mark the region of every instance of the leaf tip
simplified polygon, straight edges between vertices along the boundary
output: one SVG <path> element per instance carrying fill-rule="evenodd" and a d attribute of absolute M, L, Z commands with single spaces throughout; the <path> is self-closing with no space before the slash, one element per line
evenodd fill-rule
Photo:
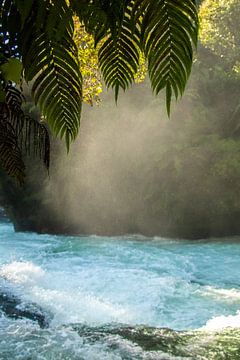
<path fill-rule="evenodd" d="M 171 106 L 172 90 L 171 84 L 168 82 L 166 86 L 166 105 L 168 117 L 170 118 Z"/>
<path fill-rule="evenodd" d="M 119 90 L 119 84 L 117 83 L 115 87 L 115 102 L 117 105 L 118 100 Z"/>

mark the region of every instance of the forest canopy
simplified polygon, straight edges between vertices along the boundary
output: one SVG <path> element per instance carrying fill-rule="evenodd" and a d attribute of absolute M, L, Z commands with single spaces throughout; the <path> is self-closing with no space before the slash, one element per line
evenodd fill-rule
<path fill-rule="evenodd" d="M 210 49 L 224 60 L 226 66 L 234 72 L 240 75 L 240 20 L 239 22 L 240 14 L 239 0 L 205 0 L 200 7 L 200 39 L 203 45 Z"/>

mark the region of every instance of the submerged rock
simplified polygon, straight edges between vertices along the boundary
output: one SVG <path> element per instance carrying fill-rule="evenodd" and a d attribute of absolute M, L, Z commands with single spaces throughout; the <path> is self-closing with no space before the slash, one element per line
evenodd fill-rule
<path fill-rule="evenodd" d="M 158 328 L 143 326 L 118 326 L 108 325 L 100 327 L 96 327 L 92 328 L 85 326 L 77 325 L 73 325 L 73 329 L 76 330 L 81 337 L 86 337 L 92 342 L 98 341 L 109 336 L 117 336 L 128 341 L 133 344 L 140 347 L 143 351 L 150 352 L 158 352 L 169 355 L 176 356 L 191 358 L 191 354 L 187 351 L 184 350 L 184 345 L 186 345 L 186 338 L 183 337 L 181 332 L 177 332 L 167 328 Z"/>
<path fill-rule="evenodd" d="M 99 327 L 90 327 L 76 324 L 72 326 L 74 330 L 78 332 L 79 336 L 86 339 L 90 343 L 101 342 L 105 343 L 110 342 L 113 346 L 117 347 L 117 341 L 113 342 L 113 336 L 129 341 L 129 343 L 141 348 L 145 356 L 136 358 L 140 359 L 163 359 L 206 360 L 240 360 L 240 328 L 227 328 L 217 331 L 198 330 L 190 331 L 176 331 L 166 328 L 158 328 L 143 326 L 136 326 L 110 325 Z"/>
<path fill-rule="evenodd" d="M 7 316 L 15 319 L 24 318 L 37 322 L 41 328 L 47 328 L 49 325 L 49 314 L 46 314 L 40 306 L 34 303 L 26 303 L 14 295 L 6 291 L 0 291 L 0 310 Z"/>

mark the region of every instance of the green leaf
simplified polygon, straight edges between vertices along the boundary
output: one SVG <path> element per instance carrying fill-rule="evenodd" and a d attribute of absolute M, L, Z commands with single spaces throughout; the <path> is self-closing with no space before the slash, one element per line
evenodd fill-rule
<path fill-rule="evenodd" d="M 168 82 L 166 86 L 166 104 L 168 116 L 170 116 L 171 101 L 172 95 L 172 91 L 171 84 Z"/>
<path fill-rule="evenodd" d="M 56 136 L 65 137 L 66 143 L 68 150 L 70 144 L 76 137 L 79 131 L 82 99 L 82 78 L 79 65 L 76 46 L 73 40 L 73 34 L 72 17 L 67 14 L 69 8 L 65 6 L 59 7 L 64 1 L 59 2 L 58 7 L 55 0 L 49 5 L 45 15 L 46 29 L 40 30 L 33 17 L 31 32 L 28 27 L 22 29 L 25 35 L 23 43 L 23 61 L 25 77 L 27 81 L 33 81 L 32 92 L 35 102 L 39 107 L 49 126 L 52 131 Z M 60 23 L 56 20 L 59 16 L 65 20 Z M 61 36 L 58 34 L 59 26 L 61 26 Z"/>
<path fill-rule="evenodd" d="M 23 183 L 25 175 L 25 166 L 22 158 L 24 154 L 32 154 L 39 157 L 42 159 L 47 169 L 49 168 L 50 156 L 50 142 L 48 132 L 44 124 L 40 123 L 36 120 L 25 115 L 22 109 L 22 104 L 23 98 L 21 92 L 12 85 L 8 85 L 6 91 L 6 98 L 4 103 L 0 103 L 0 164 L 9 176 L 13 177 L 21 184 Z"/>
<path fill-rule="evenodd" d="M 15 58 L 10 58 L 9 60 L 0 67 L 0 69 L 6 81 L 11 81 L 19 85 L 21 78 L 23 66 L 21 61 Z"/>
<path fill-rule="evenodd" d="M 18 142 L 17 136 L 14 128 L 9 121 L 11 115 L 7 104 L 3 103 L 0 106 L 0 165 L 6 172 L 10 176 L 16 179 L 21 184 L 23 183 L 25 175 L 25 166 L 22 159 L 22 154 Z"/>
<path fill-rule="evenodd" d="M 139 68 L 140 50 L 140 39 L 137 26 L 133 27 L 132 20 L 133 1 L 119 1 L 120 4 L 118 11 L 115 7 L 117 6 L 115 1 L 112 11 L 114 12 L 116 19 L 115 30 L 113 30 L 114 25 L 109 18 L 109 28 L 106 35 L 106 39 L 100 47 L 99 52 L 99 63 L 102 74 L 107 87 L 112 87 L 115 91 L 115 101 L 117 102 L 120 87 L 125 91 L 135 80 L 135 76 Z M 119 11 L 119 8 L 122 12 L 122 15 Z M 108 14 L 106 10 L 106 17 Z M 111 12 L 109 16 L 111 17 Z"/>
<path fill-rule="evenodd" d="M 183 93 L 187 81 L 191 71 L 193 52 L 193 47 L 196 46 L 198 33 L 198 16 L 196 4 L 194 0 L 186 0 L 182 1 L 172 0 L 134 0 L 134 18 L 136 23 L 137 18 L 141 19 L 140 23 L 141 41 L 141 46 L 148 62 L 148 71 L 153 91 L 157 94 L 166 87 L 166 102 L 168 115 L 170 112 L 170 108 L 172 93 L 176 98 Z"/>

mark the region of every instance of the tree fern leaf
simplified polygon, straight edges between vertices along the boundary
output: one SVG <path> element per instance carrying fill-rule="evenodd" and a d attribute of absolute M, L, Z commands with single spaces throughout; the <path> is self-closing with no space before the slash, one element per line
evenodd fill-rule
<path fill-rule="evenodd" d="M 46 31 L 41 31 L 33 25 L 30 36 L 26 37 L 23 46 L 23 62 L 25 69 L 25 78 L 29 81 L 34 80 L 32 91 L 36 104 L 40 106 L 41 111 L 54 134 L 64 136 L 67 144 L 75 138 L 78 132 L 80 124 L 81 102 L 82 91 L 81 86 L 81 75 L 77 55 L 76 47 L 72 39 L 73 31 L 72 19 L 68 12 L 68 8 L 65 2 L 61 0 L 57 6 L 54 0 L 51 7 L 50 5 L 46 21 L 47 27 Z M 58 27 L 53 19 L 53 12 L 57 18 L 56 10 L 58 10 L 65 22 L 62 26 L 61 40 L 59 42 L 59 33 L 56 37 Z M 27 27 L 24 31 L 28 31 Z"/>
<path fill-rule="evenodd" d="M 5 108 L 7 108 L 7 112 L 5 112 L 5 122 L 11 125 L 14 132 L 14 136 L 17 140 L 17 144 L 23 154 L 25 153 L 29 154 L 32 153 L 39 156 L 44 162 L 47 168 L 49 167 L 50 157 L 50 142 L 48 132 L 45 126 L 34 119 L 30 117 L 25 115 L 22 109 L 23 98 L 19 90 L 18 90 L 12 86 L 8 86 L 7 89 Z"/>
<path fill-rule="evenodd" d="M 170 116 L 171 101 L 172 95 L 172 87 L 170 82 L 168 82 L 166 86 L 166 105 L 168 116 Z"/>
<path fill-rule="evenodd" d="M 17 179 L 22 184 L 25 176 L 25 166 L 23 162 L 22 157 L 21 151 L 18 145 L 17 137 L 13 127 L 8 120 L 11 115 L 7 104 L 1 103 L 0 108 L 0 166 L 5 170 L 8 175 Z"/>
<path fill-rule="evenodd" d="M 147 59 L 149 75 L 153 90 L 156 94 L 164 88 L 166 88 L 167 112 L 170 113 L 170 105 L 171 101 L 170 97 L 174 94 L 176 98 L 183 93 L 186 83 L 191 71 L 193 51 L 193 45 L 197 45 L 198 27 L 198 17 L 196 4 L 194 0 L 179 1 L 177 0 L 135 0 L 134 5 L 134 22 L 141 18 L 141 34 L 140 38 L 141 42 L 141 46 Z"/>
<path fill-rule="evenodd" d="M 134 81 L 134 77 L 138 69 L 139 63 L 139 56 L 140 52 L 139 43 L 139 39 L 136 34 L 137 32 L 137 28 L 133 31 L 131 16 L 134 1 L 125 1 L 122 8 L 123 10 L 122 19 L 118 12 L 117 19 L 118 17 L 117 26 L 117 31 L 113 33 L 111 25 L 107 34 L 108 38 L 100 47 L 99 52 L 99 61 L 104 80 L 108 88 L 111 87 L 115 90 L 115 100 L 117 101 L 120 87 L 125 91 Z"/>

